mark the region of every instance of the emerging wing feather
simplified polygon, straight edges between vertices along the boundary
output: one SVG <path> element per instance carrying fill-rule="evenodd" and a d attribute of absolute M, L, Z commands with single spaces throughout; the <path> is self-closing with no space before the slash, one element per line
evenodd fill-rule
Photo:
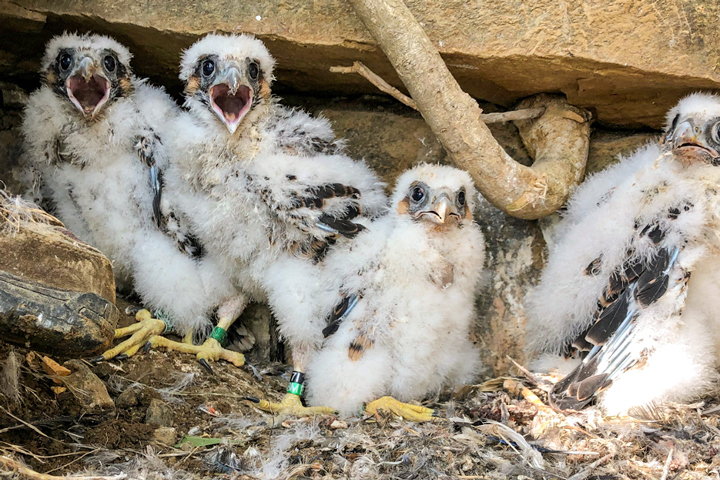
<path fill-rule="evenodd" d="M 163 158 L 162 143 L 159 136 L 151 129 L 147 129 L 144 133 L 137 138 L 136 148 L 138 157 L 148 169 L 149 182 L 153 193 L 152 206 L 153 221 L 159 229 L 174 240 L 179 250 L 190 257 L 198 259 L 203 257 L 205 253 L 204 247 L 197 237 L 191 232 L 187 222 L 183 216 L 167 207 L 163 208 L 162 201 L 164 184 L 160 158 Z"/>
<path fill-rule="evenodd" d="M 261 191 L 263 200 L 269 207 L 286 233 L 291 233 L 292 242 L 287 248 L 316 261 L 322 260 L 330 247 L 341 238 L 353 238 L 365 228 L 355 220 L 363 215 L 362 194 L 357 188 L 339 183 L 322 183 L 314 185 L 298 181 L 292 174 L 278 182 L 266 182 Z"/>
<path fill-rule="evenodd" d="M 336 332 L 344 320 L 357 304 L 361 297 L 359 294 L 349 294 L 342 297 L 341 301 L 334 307 L 332 312 L 328 315 L 327 322 L 327 326 L 322 331 L 324 338 L 327 338 Z"/>
<path fill-rule="evenodd" d="M 646 308 L 654 304 L 670 291 L 674 295 L 681 295 L 690 275 L 680 275 L 682 286 L 668 290 L 670 276 L 680 267 L 676 262 L 682 246 L 660 246 L 667 233 L 656 224 L 650 224 L 639 230 L 639 238 L 648 237 L 653 253 L 648 261 L 642 261 L 632 249 L 628 251 L 626 260 L 621 267 L 611 274 L 606 288 L 598 302 L 598 306 L 593 323 L 572 343 L 572 347 L 580 351 L 589 351 L 579 366 L 556 384 L 550 395 L 551 404 L 561 409 L 581 409 L 589 403 L 619 375 L 641 360 L 629 347 L 639 319 Z M 598 271 L 597 266 L 602 259 L 598 258 L 585 269 L 587 275 Z"/>
<path fill-rule="evenodd" d="M 149 169 L 150 184 L 153 192 L 153 199 L 152 204 L 153 218 L 157 226 L 162 228 L 163 222 L 161 207 L 163 183 L 163 173 L 156 161 L 157 147 L 161 144 L 160 139 L 153 131 L 148 131 L 146 134 L 139 137 L 136 146 L 137 152 L 140 159 Z"/>

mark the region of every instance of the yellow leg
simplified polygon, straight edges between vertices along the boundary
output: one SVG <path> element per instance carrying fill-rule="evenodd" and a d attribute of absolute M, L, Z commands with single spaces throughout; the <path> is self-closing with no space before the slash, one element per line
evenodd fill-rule
<path fill-rule="evenodd" d="M 197 353 L 197 360 L 214 361 L 221 359 L 231 362 L 238 367 L 243 366 L 245 362 L 244 355 L 237 352 L 234 352 L 223 348 L 219 341 L 214 338 L 207 338 L 201 346 L 197 347 L 193 346 L 194 348 L 198 348 Z M 232 315 L 226 316 L 222 314 L 216 327 L 227 331 L 238 316 Z M 235 308 L 233 312 L 237 310 Z"/>
<path fill-rule="evenodd" d="M 149 342 L 153 348 L 157 347 L 161 347 L 184 353 L 195 354 L 199 358 L 209 358 L 213 360 L 225 360 L 239 367 L 244 365 L 244 357 L 242 354 L 221 348 L 216 340 L 216 347 L 208 347 L 206 342 L 202 345 L 195 345 L 182 342 L 176 342 L 161 336 L 154 336 L 149 339 Z"/>
<path fill-rule="evenodd" d="M 99 357 L 92 360 L 95 362 L 111 359 L 121 354 L 129 357 L 135 354 L 140 348 L 146 344 L 151 337 L 162 334 L 166 328 L 165 323 L 161 320 L 153 318 L 148 310 L 143 309 L 137 312 L 136 317 L 137 323 L 127 327 L 115 330 L 115 338 L 121 338 L 130 335 L 130 338 L 122 342 L 113 348 L 105 352 Z"/>
<path fill-rule="evenodd" d="M 418 422 L 429 421 L 437 415 L 434 410 L 421 406 L 401 402 L 388 395 L 367 404 L 365 409 L 366 413 L 372 415 L 377 414 L 379 410 L 386 410 L 407 420 Z"/>
<path fill-rule="evenodd" d="M 119 355 L 131 357 L 141 348 L 149 343 L 151 347 L 161 347 L 179 352 L 195 354 L 198 359 L 223 360 L 230 362 L 239 367 L 244 365 L 244 355 L 222 348 L 217 340 L 210 338 L 201 346 L 192 345 L 192 330 L 185 335 L 182 343 L 170 340 L 160 335 L 166 330 L 166 325 L 162 320 L 153 318 L 148 310 L 142 309 L 136 315 L 137 324 L 115 330 L 115 338 L 120 338 L 131 335 L 129 339 L 122 342 L 93 360 L 95 362 L 112 359 Z M 222 324 L 225 330 L 232 322 Z"/>
<path fill-rule="evenodd" d="M 312 407 L 303 407 L 299 396 L 291 393 L 287 393 L 280 403 L 274 403 L 264 400 L 250 399 L 258 409 L 277 415 L 308 416 L 330 414 L 337 413 L 333 408 L 320 406 Z"/>
<path fill-rule="evenodd" d="M 280 403 L 276 403 L 249 397 L 246 399 L 254 403 L 256 407 L 264 411 L 283 416 L 291 415 L 294 416 L 307 416 L 331 414 L 336 414 L 336 409 L 323 406 L 304 407 L 301 402 L 302 386 L 305 368 L 304 367 L 305 363 L 310 356 L 312 348 L 306 345 L 293 345 L 293 373 L 288 391 Z M 296 389 L 290 389 L 293 385 Z M 296 393 L 289 393 L 292 391 Z"/>

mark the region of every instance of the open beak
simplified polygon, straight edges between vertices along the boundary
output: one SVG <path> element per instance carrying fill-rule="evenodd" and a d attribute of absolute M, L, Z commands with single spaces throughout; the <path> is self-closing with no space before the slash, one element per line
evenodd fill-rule
<path fill-rule="evenodd" d="M 672 150 L 674 155 L 679 158 L 685 163 L 690 163 L 696 161 L 712 162 L 720 156 L 719 152 L 708 145 L 704 140 L 701 128 L 694 125 L 693 121 L 689 119 L 679 124 L 673 132 L 671 138 L 666 141 Z"/>
<path fill-rule="evenodd" d="M 236 67 L 231 66 L 222 73 L 209 91 L 210 99 L 213 110 L 226 126 L 231 134 L 235 132 L 241 121 L 250 109 L 252 100 L 252 89 L 243 82 L 243 78 Z"/>
<path fill-rule="evenodd" d="M 68 78 L 66 82 L 66 88 L 68 96 L 71 101 L 85 117 L 94 117 L 108 100 L 110 92 L 110 82 L 104 75 L 100 73 L 93 59 L 89 57 L 84 57 L 76 69 Z"/>
<path fill-rule="evenodd" d="M 431 203 L 431 206 L 429 210 L 425 210 L 419 213 L 420 217 L 427 219 L 438 225 L 447 225 L 451 220 L 459 221 L 460 215 L 454 203 L 450 199 L 449 195 L 443 192 L 436 196 Z"/>

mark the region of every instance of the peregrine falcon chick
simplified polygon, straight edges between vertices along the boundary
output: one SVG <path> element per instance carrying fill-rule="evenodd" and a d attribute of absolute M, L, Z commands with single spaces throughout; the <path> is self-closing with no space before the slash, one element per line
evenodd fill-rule
<path fill-rule="evenodd" d="M 647 145 L 605 171 L 587 180 L 574 195 L 540 283 L 528 298 L 528 342 L 532 350 L 544 353 L 537 365 L 545 368 L 563 365 L 558 355 L 573 357 L 574 370 L 557 383 L 551 393 L 551 403 L 562 409 L 580 409 L 597 399 L 606 414 L 621 414 L 634 407 L 667 401 L 686 401 L 705 393 L 718 377 L 716 369 L 720 332 L 716 314 L 720 295 L 720 235 L 720 97 L 695 93 L 681 100 L 668 114 L 665 133 L 660 142 Z"/>
<path fill-rule="evenodd" d="M 164 122 L 180 113 L 179 109 L 163 90 L 151 86 L 134 76 L 130 67 L 131 54 L 124 46 L 106 36 L 65 34 L 53 38 L 47 45 L 41 68 L 42 86 L 30 96 L 23 124 L 26 157 L 42 174 L 44 194 L 49 196 L 57 216 L 80 238 L 95 246 L 111 259 L 117 283 L 123 289 L 135 288 L 148 307 L 162 310 L 172 319 L 174 330 L 181 334 L 193 329 L 206 328 L 212 308 L 232 292 L 232 287 L 213 263 L 200 258 L 202 249 L 185 226 L 178 226 L 174 234 L 166 227 L 170 219 L 161 215 L 160 206 L 167 190 L 163 180 L 163 170 L 167 165 L 160 135 Z M 160 334 L 165 328 L 165 322 L 150 319 L 117 332 L 117 336 L 135 332 L 132 342 L 122 344 L 100 358 L 109 358 L 121 352 L 131 355 L 154 334 Z"/>
<path fill-rule="evenodd" d="M 207 252 L 233 281 L 238 293 L 233 299 L 234 307 L 221 316 L 208 347 L 222 342 L 225 331 L 249 300 L 267 298 L 279 323 L 281 333 L 290 343 L 296 368 L 303 369 L 309 355 L 322 341 L 323 320 L 313 299 L 323 287 L 318 273 L 323 259 L 337 242 L 356 235 L 360 228 L 353 220 L 362 216 L 375 216 L 386 208 L 383 185 L 364 163 L 354 161 L 342 154 L 342 143 L 336 140 L 327 120 L 281 106 L 271 95 L 274 61 L 262 42 L 248 35 L 219 35 L 211 34 L 198 41 L 183 54 L 180 77 L 185 84 L 186 112 L 173 123 L 169 140 L 173 156 L 164 179 L 174 192 L 168 198 L 190 222 Z M 290 309 L 275 300 L 280 295 L 293 297 L 295 301 Z M 293 396 L 293 408 L 300 405 Z"/>
<path fill-rule="evenodd" d="M 389 214 L 373 222 L 351 242 L 327 255 L 325 275 L 329 293 L 336 305 L 323 332 L 326 338 L 321 350 L 311 361 L 308 371 L 308 398 L 311 405 L 327 405 L 346 415 L 358 414 L 366 402 L 368 414 L 380 409 L 388 409 L 410 420 L 429 420 L 433 410 L 398 402 L 388 395 L 402 401 L 416 400 L 446 385 L 469 383 L 480 371 L 479 353 L 469 338 L 474 319 L 474 300 L 485 257 L 484 239 L 479 227 L 473 220 L 473 209 L 477 193 L 468 172 L 445 166 L 421 165 L 400 175 L 391 203 L 395 207 Z"/>

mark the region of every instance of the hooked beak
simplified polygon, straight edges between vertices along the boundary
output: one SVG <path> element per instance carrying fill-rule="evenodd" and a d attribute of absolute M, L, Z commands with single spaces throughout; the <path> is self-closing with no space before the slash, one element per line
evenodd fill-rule
<path fill-rule="evenodd" d="M 711 162 L 720 156 L 718 151 L 708 145 L 705 141 L 702 134 L 702 129 L 694 125 L 693 120 L 689 119 L 679 124 L 672 133 L 671 138 L 667 139 L 665 143 L 672 149 L 674 155 L 678 157 L 685 163 L 690 163 L 696 161 L 700 161 Z"/>
<path fill-rule="evenodd" d="M 233 66 L 224 71 L 209 90 L 210 100 L 213 110 L 227 127 L 228 131 L 232 134 L 236 131 L 241 121 L 250 109 L 252 97 L 252 89 L 243 82 L 243 78 L 237 68 Z"/>
<path fill-rule="evenodd" d="M 66 88 L 67 94 L 70 100 L 85 117 L 94 117 L 102 108 L 109 98 L 110 90 L 110 82 L 100 71 L 97 67 L 93 59 L 89 57 L 84 57 L 76 68 L 68 78 L 66 82 Z"/>
<path fill-rule="evenodd" d="M 430 209 L 420 212 L 419 216 L 427 219 L 438 225 L 446 225 L 450 220 L 460 221 L 460 215 L 457 209 L 447 193 L 443 192 L 433 199 Z"/>

